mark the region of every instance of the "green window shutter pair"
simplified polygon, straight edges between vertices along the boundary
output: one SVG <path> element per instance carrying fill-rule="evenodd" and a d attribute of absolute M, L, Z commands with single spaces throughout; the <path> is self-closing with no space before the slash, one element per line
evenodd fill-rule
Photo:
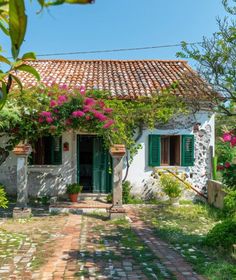
<path fill-rule="evenodd" d="M 193 166 L 194 164 L 194 135 L 182 135 L 181 152 L 181 166 Z M 159 135 L 149 135 L 149 166 L 160 166 L 161 158 L 161 136 Z"/>
<path fill-rule="evenodd" d="M 51 164 L 55 165 L 59 165 L 62 164 L 62 137 L 51 137 Z"/>

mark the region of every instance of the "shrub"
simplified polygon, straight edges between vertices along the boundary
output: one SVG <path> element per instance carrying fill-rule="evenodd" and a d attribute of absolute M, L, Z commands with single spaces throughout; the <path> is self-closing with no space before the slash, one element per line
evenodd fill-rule
<path fill-rule="evenodd" d="M 176 198 L 180 197 L 181 193 L 181 184 L 178 180 L 173 177 L 173 175 L 167 174 L 162 174 L 160 178 L 161 185 L 165 194 L 169 196 L 170 199 Z"/>
<path fill-rule="evenodd" d="M 131 188 L 131 183 L 129 181 L 125 181 L 122 185 L 122 203 L 126 204 L 131 203 L 132 203 L 134 199 L 135 200 L 131 195 L 131 193 L 130 193 L 132 186 Z M 108 203 L 112 203 L 112 193 L 110 194 L 108 194 L 106 199 Z"/>
<path fill-rule="evenodd" d="M 233 190 L 231 191 L 225 196 L 224 201 L 224 206 L 223 210 L 225 215 L 228 216 L 235 216 L 236 214 L 236 190 Z"/>
<path fill-rule="evenodd" d="M 206 245 L 211 247 L 218 248 L 231 249 L 232 245 L 236 243 L 236 218 L 229 218 L 218 224 L 211 229 L 208 233 L 206 237 L 205 242 Z"/>
<path fill-rule="evenodd" d="M 67 194 L 76 194 L 81 192 L 83 187 L 76 183 L 72 183 L 74 184 L 70 184 L 66 185 L 67 191 L 66 190 Z"/>
<path fill-rule="evenodd" d="M 132 187 L 131 188 L 131 183 L 129 181 L 125 181 L 122 185 L 122 202 L 125 204 L 127 204 L 131 202 L 132 201 L 132 197 L 130 192 Z"/>
<path fill-rule="evenodd" d="M 8 198 L 7 200 L 5 189 L 3 185 L 1 183 L 0 185 L 0 207 L 3 208 L 7 208 L 8 206 Z"/>
<path fill-rule="evenodd" d="M 222 172 L 222 180 L 225 185 L 229 188 L 233 190 L 236 190 L 236 164 L 231 164 L 227 162 L 226 161 L 224 168 Z"/>

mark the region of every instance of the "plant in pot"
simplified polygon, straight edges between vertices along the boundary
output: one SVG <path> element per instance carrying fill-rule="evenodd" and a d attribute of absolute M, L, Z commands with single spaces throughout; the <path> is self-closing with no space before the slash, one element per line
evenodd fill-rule
<path fill-rule="evenodd" d="M 181 183 L 175 178 L 170 174 L 162 174 L 160 180 L 161 185 L 165 194 L 169 197 L 169 200 L 171 204 L 177 204 L 182 192 Z"/>
<path fill-rule="evenodd" d="M 66 185 L 67 190 L 66 191 L 69 196 L 71 202 L 77 202 L 78 196 L 80 192 L 81 192 L 83 187 L 80 185 L 76 183 L 72 183 L 74 184 L 70 184 Z"/>

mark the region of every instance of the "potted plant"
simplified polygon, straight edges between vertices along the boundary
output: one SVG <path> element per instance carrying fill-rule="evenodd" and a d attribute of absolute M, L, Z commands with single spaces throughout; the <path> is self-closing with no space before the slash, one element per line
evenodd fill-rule
<path fill-rule="evenodd" d="M 175 178 L 172 175 L 168 174 L 162 174 L 160 180 L 161 185 L 165 194 L 169 197 L 169 200 L 171 204 L 178 204 L 178 200 L 181 195 L 182 190 L 181 187 L 181 183 Z"/>
<path fill-rule="evenodd" d="M 72 203 L 73 202 L 77 202 L 78 196 L 80 192 L 81 192 L 83 187 L 80 185 L 76 183 L 72 183 L 74 184 L 70 184 L 66 185 L 67 190 L 66 191 L 69 196 L 69 197 Z"/>

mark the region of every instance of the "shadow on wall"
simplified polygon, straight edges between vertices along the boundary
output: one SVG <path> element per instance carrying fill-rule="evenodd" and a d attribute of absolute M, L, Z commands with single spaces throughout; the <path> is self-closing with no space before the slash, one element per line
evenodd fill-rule
<path fill-rule="evenodd" d="M 64 165 L 57 166 L 33 167 L 35 166 L 29 167 L 28 186 L 29 196 L 33 197 L 48 196 L 62 196 L 66 191 L 66 185 L 72 182 L 73 172 L 75 171 L 75 167 L 71 167 L 71 161 L 67 161 L 62 164 Z"/>

